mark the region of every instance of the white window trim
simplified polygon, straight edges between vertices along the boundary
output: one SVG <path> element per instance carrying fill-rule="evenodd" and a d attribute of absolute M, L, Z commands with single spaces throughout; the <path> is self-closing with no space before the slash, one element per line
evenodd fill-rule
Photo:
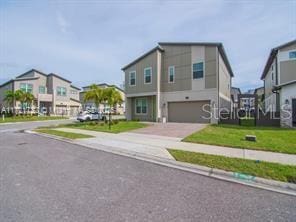
<path fill-rule="evenodd" d="M 191 66 L 191 70 L 192 70 L 191 74 L 192 76 L 192 80 L 196 81 L 203 80 L 205 76 L 205 64 L 204 60 L 199 60 L 194 62 L 193 62 Z M 203 63 L 203 77 L 201 78 L 196 78 L 198 79 L 193 78 L 193 64 L 197 64 L 195 63 Z"/>
<path fill-rule="evenodd" d="M 67 97 L 67 92 L 68 94 L 67 89 L 66 87 L 57 86 L 56 89 L 57 93 L 55 94 L 58 96 Z M 61 95 L 63 94 L 59 95 L 58 92 L 58 88 L 63 89 L 61 88 L 65 89 L 65 95 Z"/>
<path fill-rule="evenodd" d="M 168 83 L 174 83 L 175 81 L 175 66 L 169 66 L 168 69 Z M 173 68 L 173 81 L 170 81 L 170 68 Z"/>
<path fill-rule="evenodd" d="M 135 71 L 130 71 L 129 74 L 129 86 L 132 87 L 136 86 L 136 71 L 134 70 Z M 131 85 L 131 74 L 134 73 L 135 75 L 135 84 L 133 85 Z"/>
<path fill-rule="evenodd" d="M 25 92 L 28 92 L 28 88 L 30 88 L 27 86 L 31 85 L 32 87 L 32 92 L 30 93 L 34 93 L 33 89 L 34 87 L 35 86 L 31 83 L 29 83 L 21 82 L 19 86 L 20 91 L 22 89 L 21 85 L 23 84 L 27 87 L 25 87 Z"/>
<path fill-rule="evenodd" d="M 145 68 L 144 69 L 144 84 L 152 84 L 152 67 L 147 67 Z M 151 72 L 150 71 L 151 75 L 150 73 L 150 79 L 151 81 L 150 82 L 146 82 L 146 78 L 145 73 L 146 70 L 150 70 Z"/>
<path fill-rule="evenodd" d="M 135 108 L 134 106 L 135 110 L 135 114 L 138 115 L 147 115 L 148 113 L 148 99 L 146 98 L 136 98 L 135 101 Z M 143 112 L 139 113 L 137 111 L 137 100 L 141 99 L 139 100 L 141 100 L 145 99 L 146 101 L 146 113 L 141 113 Z"/>
<path fill-rule="evenodd" d="M 40 85 L 38 88 L 38 94 L 47 94 L 47 90 L 46 86 Z M 40 87 L 44 87 L 44 93 L 40 93 Z"/>

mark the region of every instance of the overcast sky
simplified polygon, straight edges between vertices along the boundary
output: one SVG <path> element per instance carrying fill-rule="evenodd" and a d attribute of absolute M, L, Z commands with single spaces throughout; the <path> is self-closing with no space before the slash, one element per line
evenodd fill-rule
<path fill-rule="evenodd" d="M 244 90 L 262 85 L 260 77 L 270 49 L 296 38 L 296 1 L 180 1 L 96 1 L 92 0 L 36 1 L 10 1 L 0 0 L 0 83 L 12 78 L 32 68 L 38 69 L 46 73 L 57 73 L 70 80 L 77 86 L 82 86 L 96 82 L 104 82 L 118 85 L 122 83 L 123 77 L 122 67 L 150 49 L 156 46 L 157 42 L 170 41 L 223 42 L 234 73 L 233 86 L 240 87 Z"/>

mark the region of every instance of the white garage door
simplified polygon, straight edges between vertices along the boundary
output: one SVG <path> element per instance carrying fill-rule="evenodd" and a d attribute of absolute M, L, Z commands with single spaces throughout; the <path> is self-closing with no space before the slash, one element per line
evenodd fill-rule
<path fill-rule="evenodd" d="M 210 123 L 210 118 L 209 120 L 210 114 L 206 111 L 210 111 L 210 106 L 209 108 L 210 101 L 186 101 L 182 102 L 169 102 L 168 105 L 168 121 L 170 122 L 174 122 L 195 123 Z M 205 106 L 203 106 L 207 104 L 209 105 Z M 203 111 L 203 107 L 205 108 Z"/>

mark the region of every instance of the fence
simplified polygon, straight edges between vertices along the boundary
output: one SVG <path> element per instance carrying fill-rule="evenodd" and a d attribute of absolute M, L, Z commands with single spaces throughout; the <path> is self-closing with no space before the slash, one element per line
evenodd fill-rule
<path fill-rule="evenodd" d="M 220 118 L 219 123 L 224 124 L 242 125 L 246 122 L 248 122 L 245 120 L 254 120 L 254 125 L 257 126 L 262 126 L 279 127 L 280 125 L 280 112 L 270 112 L 264 113 L 261 111 L 257 113 L 233 112 L 229 113 L 220 113 Z"/>

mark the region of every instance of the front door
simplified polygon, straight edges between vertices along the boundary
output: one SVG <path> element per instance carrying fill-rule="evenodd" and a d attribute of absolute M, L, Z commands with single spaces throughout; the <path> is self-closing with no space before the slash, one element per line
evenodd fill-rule
<path fill-rule="evenodd" d="M 292 99 L 292 118 L 293 126 L 296 126 L 296 99 Z"/>

